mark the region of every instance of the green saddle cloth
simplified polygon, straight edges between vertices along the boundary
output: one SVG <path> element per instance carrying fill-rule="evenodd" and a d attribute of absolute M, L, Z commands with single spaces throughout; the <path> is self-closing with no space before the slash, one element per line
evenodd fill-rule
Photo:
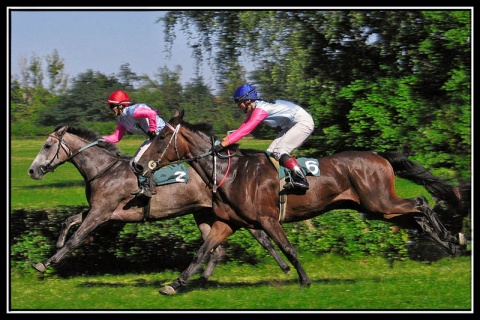
<path fill-rule="evenodd" d="M 188 168 L 183 164 L 173 164 L 162 168 L 154 172 L 153 180 L 156 186 L 164 185 L 168 184 L 177 183 L 187 183 L 189 179 Z"/>
<path fill-rule="evenodd" d="M 317 159 L 313 158 L 307 158 L 303 157 L 301 158 L 296 158 L 297 161 L 302 170 L 305 175 L 318 176 L 316 177 L 320 176 L 320 172 L 319 163 Z M 278 171 L 278 175 L 280 180 L 288 176 L 289 178 L 291 175 L 291 171 L 283 166 L 279 165 Z M 271 158 L 272 158 L 271 153 L 267 151 L 265 151 L 266 155 Z"/>
<path fill-rule="evenodd" d="M 320 172 L 319 163 L 317 159 L 313 158 L 307 158 L 301 157 L 303 158 L 296 158 L 298 163 L 305 175 L 318 176 L 316 177 L 320 176 Z M 291 174 L 290 170 L 280 165 L 278 171 L 279 179 L 281 179 Z"/>

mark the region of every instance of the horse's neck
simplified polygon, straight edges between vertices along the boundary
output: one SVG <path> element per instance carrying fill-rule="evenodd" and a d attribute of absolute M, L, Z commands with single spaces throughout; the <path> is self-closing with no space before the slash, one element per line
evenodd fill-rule
<path fill-rule="evenodd" d="M 191 161 L 191 165 L 194 169 L 208 186 L 213 186 L 214 167 L 214 163 L 219 163 L 214 161 L 210 155 L 209 155 L 192 162 Z M 195 137 L 194 142 L 189 145 L 188 153 L 190 158 L 198 157 L 198 156 L 206 154 L 211 150 L 212 144 L 211 137 L 204 135 L 199 134 L 199 135 Z M 187 137 L 186 140 L 190 140 Z M 202 147 L 205 145 L 207 147 Z M 219 160 L 217 157 L 217 161 Z"/>
<path fill-rule="evenodd" d="M 85 180 L 89 181 L 98 175 L 114 162 L 118 157 L 107 150 L 101 147 L 95 145 L 81 151 L 77 154 L 78 151 L 91 143 L 81 138 L 72 135 L 66 136 L 64 138 L 72 153 L 76 155 L 71 158 L 70 161 L 77 169 Z"/>

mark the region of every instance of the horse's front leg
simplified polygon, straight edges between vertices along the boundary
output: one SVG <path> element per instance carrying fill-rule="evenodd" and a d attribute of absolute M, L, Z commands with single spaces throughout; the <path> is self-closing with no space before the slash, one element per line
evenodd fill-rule
<path fill-rule="evenodd" d="M 274 241 L 292 264 L 295 268 L 299 277 L 300 283 L 303 288 L 310 285 L 312 281 L 311 280 L 304 270 L 298 258 L 298 255 L 296 250 L 290 242 L 287 237 L 284 230 L 276 218 L 266 217 L 259 220 L 265 231 Z"/>
<path fill-rule="evenodd" d="M 83 213 L 79 213 L 69 217 L 63 222 L 56 245 L 57 249 L 58 249 L 64 246 L 66 239 L 67 234 L 71 227 L 81 223 L 83 219 Z"/>
<path fill-rule="evenodd" d="M 209 207 L 208 211 L 200 211 L 193 214 L 196 223 L 202 235 L 204 242 L 211 230 L 211 227 L 214 221 L 214 217 L 212 212 Z M 214 270 L 223 257 L 225 256 L 226 252 L 222 245 L 219 245 L 209 256 L 206 266 L 200 278 L 207 281 L 212 275 Z"/>
<path fill-rule="evenodd" d="M 100 225 L 108 220 L 108 216 L 103 219 L 96 218 L 92 218 L 96 215 L 90 212 L 80 226 L 65 244 L 65 245 L 58 249 L 56 253 L 51 257 L 42 263 L 36 263 L 33 267 L 38 271 L 44 273 L 49 265 L 53 264 L 53 265 L 57 264 L 64 258 L 66 254 L 78 247 L 87 236 Z"/>
<path fill-rule="evenodd" d="M 271 255 L 275 260 L 285 274 L 288 274 L 290 270 L 290 266 L 284 261 L 280 255 L 275 249 L 267 234 L 262 230 L 254 229 L 248 229 L 248 230 L 255 238 Z"/>
<path fill-rule="evenodd" d="M 182 272 L 178 278 L 171 284 L 163 287 L 159 292 L 166 295 L 173 295 L 177 293 L 177 289 L 185 285 L 191 276 L 199 271 L 204 261 L 209 255 L 211 251 L 219 246 L 227 237 L 233 233 L 232 228 L 225 223 L 220 221 L 213 222 L 213 224 L 210 232 L 191 263 L 186 270 Z"/>

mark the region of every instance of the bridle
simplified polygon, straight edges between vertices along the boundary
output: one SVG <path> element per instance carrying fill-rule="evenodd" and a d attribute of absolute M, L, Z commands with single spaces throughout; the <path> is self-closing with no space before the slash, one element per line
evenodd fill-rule
<path fill-rule="evenodd" d="M 167 122 L 166 126 L 171 130 L 172 135 L 167 145 L 160 156 L 157 160 L 150 160 L 148 163 L 148 168 L 153 171 L 156 171 L 165 166 L 178 163 L 185 162 L 192 162 L 204 157 L 208 156 L 215 153 L 211 150 L 198 156 L 190 158 L 181 158 L 178 152 L 178 147 L 177 143 L 178 133 L 180 129 L 181 125 L 179 123 L 175 128 Z M 177 160 L 173 161 L 163 164 L 161 162 L 167 151 L 172 143 L 174 141 L 174 148 L 176 156 L 177 156 Z"/>
<path fill-rule="evenodd" d="M 50 162 L 46 165 L 44 165 L 40 166 L 40 169 L 43 174 L 45 174 L 49 172 L 54 172 L 55 169 L 59 166 L 66 162 L 72 157 L 72 153 L 69 147 L 64 143 L 63 139 L 63 135 L 59 137 L 53 133 L 52 133 L 48 136 L 55 139 L 59 141 L 57 150 L 55 155 Z M 59 158 L 59 154 L 61 147 L 67 155 L 67 159 L 59 162 L 60 163 L 54 164 L 53 163 L 55 159 L 55 158 Z"/>
<path fill-rule="evenodd" d="M 166 122 L 166 127 L 170 129 L 172 134 L 170 139 L 168 143 L 157 160 L 150 160 L 148 163 L 148 168 L 154 172 L 160 169 L 165 166 L 185 162 L 193 162 L 213 154 L 214 167 L 213 165 L 214 171 L 213 176 L 214 178 L 212 191 L 215 193 L 217 188 L 221 186 L 225 180 L 230 170 L 231 164 L 231 159 L 234 154 L 230 154 L 230 150 L 227 150 L 228 155 L 222 155 L 219 153 L 213 151 L 213 148 L 207 152 L 191 158 L 181 158 L 178 152 L 178 147 L 177 143 L 178 135 L 181 125 L 182 124 L 177 124 L 175 128 L 170 124 Z M 221 182 L 217 186 L 216 181 L 216 158 L 218 157 L 224 159 L 228 159 L 228 165 L 227 170 Z M 177 160 L 173 161 L 163 164 L 161 162 L 167 151 L 171 145 L 173 141 L 175 155 L 176 153 Z M 215 142 L 214 137 L 212 137 L 212 148 Z"/>
<path fill-rule="evenodd" d="M 39 166 L 43 174 L 50 172 L 54 172 L 55 169 L 66 162 L 70 161 L 76 156 L 85 150 L 98 144 L 100 140 L 95 141 L 88 144 L 73 153 L 63 139 L 63 135 L 58 136 L 52 132 L 49 136 L 59 141 L 58 147 L 55 155 L 50 162 L 46 165 Z M 116 164 L 119 160 L 118 155 L 114 162 L 113 162 L 93 177 L 85 181 L 88 183 L 100 177 Z M 61 149 L 67 154 L 67 158 L 65 160 L 61 161 L 56 164 L 53 164 L 55 158 L 59 159 L 59 153 Z"/>

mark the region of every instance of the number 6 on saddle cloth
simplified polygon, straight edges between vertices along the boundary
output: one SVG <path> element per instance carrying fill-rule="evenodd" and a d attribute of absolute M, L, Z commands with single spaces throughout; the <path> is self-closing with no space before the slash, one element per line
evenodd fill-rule
<path fill-rule="evenodd" d="M 296 158 L 299 165 L 305 175 L 309 175 L 319 177 L 320 173 L 319 163 L 317 159 L 313 158 Z M 272 156 L 270 152 L 265 152 L 278 171 L 278 176 L 280 180 L 284 179 L 287 177 L 291 179 L 291 171 L 288 169 L 280 165 L 278 161 L 274 158 Z"/>

